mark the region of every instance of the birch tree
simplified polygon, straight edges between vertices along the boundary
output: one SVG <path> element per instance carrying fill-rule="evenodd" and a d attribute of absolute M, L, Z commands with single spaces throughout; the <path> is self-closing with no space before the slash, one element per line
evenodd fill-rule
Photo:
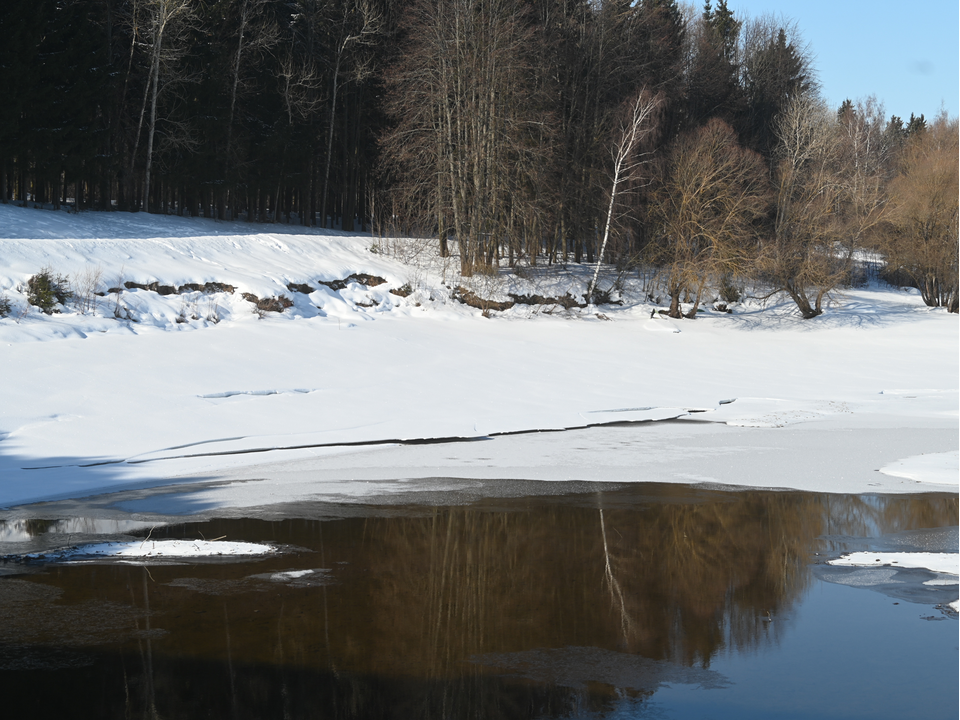
<path fill-rule="evenodd" d="M 610 235 L 618 195 L 626 183 L 636 178 L 636 174 L 641 165 L 649 159 L 649 152 L 640 152 L 643 141 L 655 130 L 654 114 L 661 103 L 660 97 L 652 97 L 644 87 L 624 107 L 611 149 L 612 161 L 611 186 L 602 239 L 595 269 L 586 294 L 588 302 L 593 302 L 602 261 Z"/>

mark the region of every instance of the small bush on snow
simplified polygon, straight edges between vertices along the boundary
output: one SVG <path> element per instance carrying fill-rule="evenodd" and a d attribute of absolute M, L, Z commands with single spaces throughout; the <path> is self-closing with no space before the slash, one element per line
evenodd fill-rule
<path fill-rule="evenodd" d="M 4 317 L 8 316 L 11 311 L 12 307 L 9 299 L 4 295 L 0 295 L 0 317 Z"/>
<path fill-rule="evenodd" d="M 730 275 L 726 274 L 721 277 L 720 292 L 720 296 L 728 305 L 740 301 L 742 294 L 741 290 L 737 287 Z"/>
<path fill-rule="evenodd" d="M 96 313 L 98 296 L 102 280 L 103 272 L 101 266 L 97 266 L 79 271 L 75 273 L 72 285 L 74 303 L 77 310 L 83 315 Z"/>
<path fill-rule="evenodd" d="M 65 304 L 74 296 L 69 286 L 69 278 L 53 272 L 50 268 L 43 268 L 40 272 L 30 278 L 27 282 L 27 299 L 29 303 L 39 308 L 43 313 L 50 314 L 55 313 L 57 304 Z"/>

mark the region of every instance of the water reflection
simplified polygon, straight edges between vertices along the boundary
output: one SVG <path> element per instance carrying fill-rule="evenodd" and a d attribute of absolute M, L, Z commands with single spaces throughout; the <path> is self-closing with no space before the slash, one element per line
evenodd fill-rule
<path fill-rule="evenodd" d="M 957 496 L 878 497 L 752 492 L 732 493 L 663 486 L 645 486 L 578 496 L 489 501 L 461 507 L 400 508 L 344 520 L 228 521 L 154 529 L 153 537 L 209 537 L 285 543 L 305 550 L 273 558 L 235 564 L 55 567 L 33 576 L 0 580 L 0 691 L 62 683 L 97 716 L 166 717 L 216 716 L 445 717 L 549 717 L 607 708 L 626 696 L 643 705 L 663 682 L 723 688 L 727 681 L 709 668 L 717 653 L 750 651 L 774 645 L 794 620 L 793 612 L 811 581 L 811 555 L 825 548 L 821 536 L 842 537 L 957 524 Z"/>
<path fill-rule="evenodd" d="M 103 518 L 78 517 L 52 520 L 33 518 L 26 519 L 0 520 L 0 543 L 13 543 L 28 542 L 44 535 L 84 535 L 121 534 L 130 533 L 149 528 L 157 523 L 152 523 L 122 518 Z"/>

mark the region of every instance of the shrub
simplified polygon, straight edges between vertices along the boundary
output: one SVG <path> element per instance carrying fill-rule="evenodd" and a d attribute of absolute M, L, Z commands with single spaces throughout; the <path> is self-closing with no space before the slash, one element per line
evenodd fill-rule
<path fill-rule="evenodd" d="M 0 317 L 6 317 L 11 311 L 12 307 L 9 299 L 4 295 L 0 295 Z"/>
<path fill-rule="evenodd" d="M 102 281 L 103 272 L 101 266 L 87 268 L 76 273 L 72 285 L 74 304 L 76 308 L 82 315 L 95 314 L 97 309 L 98 295 Z"/>
<path fill-rule="evenodd" d="M 49 268 L 43 268 L 40 272 L 30 278 L 27 283 L 27 299 L 29 303 L 37 307 L 46 314 L 57 312 L 56 308 L 57 304 L 65 304 L 74 296 L 69 287 L 69 278 L 55 273 Z"/>
<path fill-rule="evenodd" d="M 729 274 L 726 274 L 721 277 L 720 296 L 726 303 L 730 304 L 738 302 L 741 298 L 741 290 L 735 285 L 733 280 Z"/>
<path fill-rule="evenodd" d="M 409 282 L 403 285 L 399 288 L 388 290 L 392 294 L 401 297 L 407 297 L 412 294 L 413 290 Z"/>

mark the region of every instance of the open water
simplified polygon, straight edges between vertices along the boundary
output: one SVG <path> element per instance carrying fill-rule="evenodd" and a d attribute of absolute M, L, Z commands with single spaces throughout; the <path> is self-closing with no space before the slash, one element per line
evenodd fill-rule
<path fill-rule="evenodd" d="M 723 490 L 647 484 L 628 486 L 578 486 L 566 494 L 377 506 L 308 504 L 254 513 L 258 516 L 153 527 L 148 516 L 121 520 L 0 518 L 0 675 L 0 692 L 6 717 L 153 718 L 956 718 L 958 714 L 958 626 L 946 603 L 957 599 L 957 584 L 924 584 L 939 577 L 924 570 L 832 568 L 824 560 L 851 549 L 957 551 L 957 494 L 890 496 Z M 273 543 L 283 552 L 253 560 L 61 564 L 22 560 L 27 551 L 105 539 L 144 538 L 200 538 Z"/>

